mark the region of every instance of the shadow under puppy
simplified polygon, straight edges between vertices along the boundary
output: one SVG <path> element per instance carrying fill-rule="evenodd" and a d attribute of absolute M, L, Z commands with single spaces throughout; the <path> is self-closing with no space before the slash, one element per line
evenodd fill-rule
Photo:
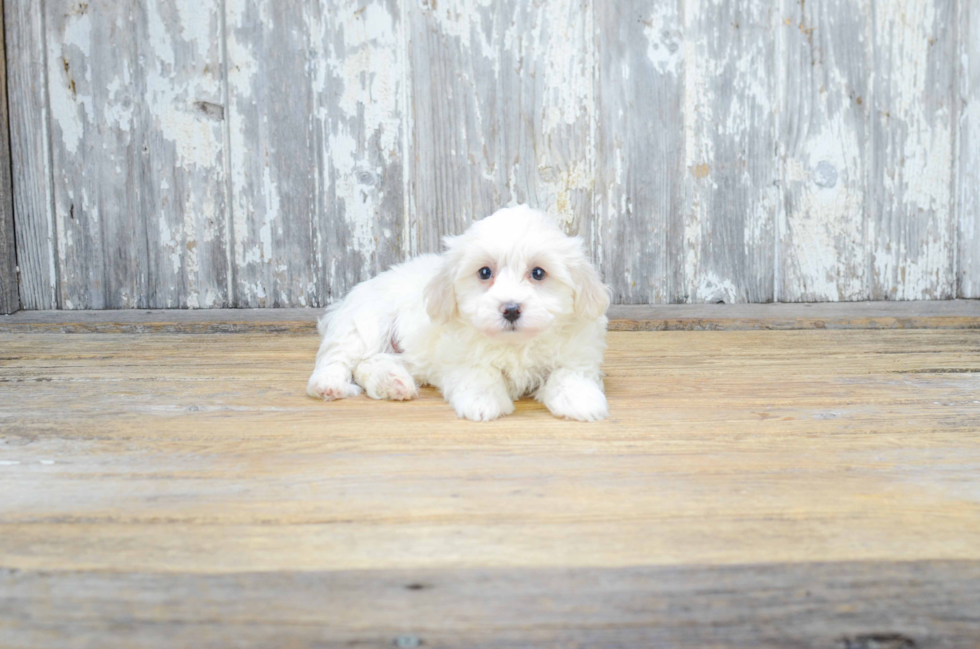
<path fill-rule="evenodd" d="M 514 412 L 514 400 L 530 393 L 558 417 L 586 421 L 601 420 L 608 414 L 601 369 L 605 344 L 609 292 L 586 256 L 581 239 L 565 235 L 551 218 L 526 206 L 502 209 L 474 224 L 461 236 L 445 237 L 446 250 L 442 255 L 424 254 L 356 286 L 342 301 L 328 308 L 317 328 L 323 337 L 307 390 L 311 396 L 330 400 L 359 395 L 362 389 L 373 399 L 405 400 L 417 396 L 417 384 L 428 384 L 438 388 L 460 417 L 484 422 Z"/>

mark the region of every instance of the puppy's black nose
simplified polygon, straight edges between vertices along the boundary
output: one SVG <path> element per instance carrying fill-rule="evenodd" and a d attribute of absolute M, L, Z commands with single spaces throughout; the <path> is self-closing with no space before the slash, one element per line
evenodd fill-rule
<path fill-rule="evenodd" d="M 501 310 L 505 319 L 512 323 L 519 319 L 521 313 L 519 304 L 515 303 L 507 303 L 501 307 Z"/>

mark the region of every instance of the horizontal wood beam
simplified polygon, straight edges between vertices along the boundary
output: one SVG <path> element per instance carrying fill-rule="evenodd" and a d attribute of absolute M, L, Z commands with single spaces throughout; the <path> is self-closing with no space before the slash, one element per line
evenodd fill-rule
<path fill-rule="evenodd" d="M 857 329 L 980 329 L 980 300 L 951 300 L 947 301 L 729 305 L 717 304 L 647 306 L 622 305 L 609 308 L 610 330 L 619 331 Z M 53 311 L 23 311 L 0 319 L 0 333 L 240 333 L 271 332 L 313 334 L 321 309 L 279 309 L 147 310 Z"/>
<path fill-rule="evenodd" d="M 57 647 L 71 637 L 97 638 L 102 647 L 252 646 L 419 646 L 489 648 L 540 646 L 585 647 L 629 647 L 662 646 L 751 648 L 780 646 L 851 649 L 904 649 L 934 647 L 975 647 L 980 633 L 980 563 L 968 561 L 924 561 L 916 562 L 862 562 L 709 566 L 546 569 L 525 568 L 209 574 L 23 571 L 0 571 L 0 592 L 5 593 L 0 622 L 12 646 Z"/>

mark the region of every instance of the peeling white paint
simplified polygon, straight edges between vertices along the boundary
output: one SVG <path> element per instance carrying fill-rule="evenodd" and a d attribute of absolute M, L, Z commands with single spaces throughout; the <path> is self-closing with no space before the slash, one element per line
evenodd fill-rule
<path fill-rule="evenodd" d="M 402 156 L 405 71 L 401 43 L 404 31 L 383 1 L 375 0 L 365 4 L 345 5 L 318 26 L 320 39 L 326 43 L 326 65 L 319 68 L 314 88 L 323 99 L 335 95 L 337 86 L 343 88 L 334 110 L 327 102 L 321 103 L 318 118 L 326 135 L 323 155 L 327 165 L 327 174 L 336 202 L 329 210 L 341 208 L 349 236 L 349 247 L 361 260 L 360 276 L 372 275 L 382 233 L 381 205 L 385 197 L 385 168 L 372 163 L 375 155 L 386 161 L 399 162 Z M 343 34 L 342 43 L 338 45 L 331 34 Z M 344 290 L 332 278 L 333 290 Z"/>
<path fill-rule="evenodd" d="M 338 201 L 344 206 L 344 217 L 350 232 L 350 245 L 352 250 L 369 255 L 375 250 L 374 225 L 377 220 L 377 215 L 375 203 L 356 181 L 354 170 L 359 161 L 357 154 L 357 144 L 353 136 L 344 131 L 330 136 L 328 143 L 331 165 L 334 170 L 334 190 Z"/>
<path fill-rule="evenodd" d="M 185 168 L 210 168 L 221 161 L 222 145 L 222 131 L 219 124 L 205 116 L 195 105 L 198 101 L 216 98 L 216 87 L 202 84 L 203 77 L 199 75 L 178 75 L 175 69 L 175 43 L 157 0 L 147 0 L 146 9 L 151 49 L 153 57 L 146 69 L 147 106 L 155 117 L 161 134 L 175 145 L 179 164 Z M 204 37 L 202 41 L 184 43 L 194 51 L 207 51 L 212 37 L 217 34 L 216 25 L 217 17 L 211 5 L 193 0 L 181 0 L 172 5 L 181 19 L 181 33 Z M 183 28 L 183 21 L 194 23 L 195 27 L 189 31 Z"/>
<path fill-rule="evenodd" d="M 71 155 L 77 154 L 84 130 L 83 122 L 93 118 L 92 96 L 83 91 L 89 86 L 90 72 L 87 65 L 91 52 L 91 16 L 86 13 L 82 15 L 73 14 L 66 17 L 66 25 L 61 42 L 53 39 L 48 41 L 48 91 L 52 118 L 58 125 L 66 151 Z"/>
<path fill-rule="evenodd" d="M 625 237 L 636 260 L 621 277 L 609 278 L 628 299 L 745 300 L 750 263 L 765 264 L 765 245 L 779 269 L 777 298 L 861 299 L 872 284 L 893 299 L 950 296 L 957 268 L 962 290 L 977 291 L 980 259 L 968 246 L 980 237 L 973 180 L 980 156 L 975 141 L 980 112 L 976 52 L 964 27 L 957 38 L 962 106 L 938 99 L 936 52 L 947 45 L 934 38 L 945 19 L 941 1 L 857 2 L 866 30 L 855 37 L 869 52 L 864 110 L 847 103 L 853 61 L 833 61 L 822 35 L 844 22 L 833 2 L 811 45 L 813 76 L 826 86 L 800 109 L 785 55 L 787 33 L 806 41 L 811 25 L 793 23 L 774 36 L 783 9 L 744 2 L 697 0 L 656 5 L 621 18 L 631 22 L 621 58 L 596 63 L 608 43 L 606 6 L 572 0 L 535 3 L 447 0 L 391 5 L 380 0 L 305 4 L 294 28 L 273 23 L 282 13 L 273 0 L 175 1 L 147 0 L 138 11 L 114 11 L 115 28 L 135 32 L 133 52 L 122 52 L 113 77 L 100 67 L 100 12 L 48 13 L 46 105 L 38 109 L 51 129 L 55 168 L 42 170 L 59 188 L 50 233 L 49 276 L 94 292 L 77 262 L 79 250 L 99 250 L 105 224 L 118 227 L 112 187 L 96 186 L 106 176 L 126 177 L 136 148 L 146 143 L 152 184 L 146 226 L 159 268 L 149 269 L 169 304 L 201 308 L 221 304 L 222 296 L 207 284 L 215 246 L 229 248 L 230 265 L 238 268 L 239 296 L 304 304 L 347 290 L 351 279 L 376 273 L 395 244 L 405 253 L 419 251 L 422 230 L 432 238 L 433 206 L 470 217 L 489 205 L 530 201 L 556 216 L 570 232 L 593 210 L 591 240 L 600 263 L 615 256 Z M 273 33 L 307 61 L 307 74 L 295 80 L 297 90 L 314 98 L 308 108 L 286 116 L 263 88 Z M 260 143 L 286 118 L 320 147 L 306 184 L 284 173 Z M 626 127 L 598 154 L 596 131 L 619 119 L 637 130 L 653 127 L 678 130 L 677 152 L 656 152 L 663 167 L 642 167 Z M 282 238 L 297 235 L 291 212 L 296 189 L 318 196 L 310 235 L 314 266 L 329 279 L 311 282 L 310 259 L 287 259 Z M 411 78 L 429 66 L 442 66 L 432 77 L 445 85 L 420 91 L 446 93 L 436 102 L 412 94 Z M 771 161 L 757 147 L 776 118 L 798 109 L 793 129 L 780 129 Z M 655 79 L 680 93 L 678 108 L 667 102 L 653 109 L 636 100 L 661 91 Z M 348 250 L 326 250 L 324 223 L 342 213 L 338 231 Z M 432 199 L 418 183 L 424 165 L 438 168 L 441 195 Z M 434 132 L 418 132 L 415 107 L 440 109 Z M 127 302 L 140 299 L 135 285 L 111 288 Z M 86 173 L 91 155 L 106 161 L 99 173 Z M 608 78 L 619 78 L 603 98 L 595 93 Z M 669 193 L 677 208 L 649 199 Z M 227 87 L 222 89 L 223 52 L 227 51 Z M 63 306 L 71 307 L 88 298 L 68 295 Z M 781 185 L 766 175 L 781 164 Z M 719 204 L 719 191 L 729 192 L 731 207 Z M 677 260 L 660 259 L 667 250 L 680 251 Z M 85 219 L 71 219 L 71 204 Z"/>
<path fill-rule="evenodd" d="M 876 116 L 879 130 L 887 135 L 896 132 L 906 136 L 881 138 L 882 183 L 885 219 L 874 234 L 878 245 L 874 248 L 873 267 L 879 291 L 888 299 L 925 299 L 951 297 L 954 293 L 954 270 L 951 266 L 954 244 L 949 210 L 953 163 L 949 108 L 934 101 L 937 83 L 930 62 L 936 54 L 934 37 L 937 21 L 934 4 L 907 0 L 874 4 L 875 18 L 880 33 L 888 35 L 877 47 L 880 63 L 889 76 L 887 90 L 879 86 L 877 106 L 883 113 Z"/>
<path fill-rule="evenodd" d="M 675 76 L 680 73 L 684 55 L 684 50 L 682 46 L 684 39 L 675 6 L 668 4 L 657 7 L 643 22 L 645 26 L 643 32 L 648 41 L 646 51 L 647 57 L 659 73 Z M 629 69 L 627 64 L 624 60 L 624 78 L 629 79 Z"/>

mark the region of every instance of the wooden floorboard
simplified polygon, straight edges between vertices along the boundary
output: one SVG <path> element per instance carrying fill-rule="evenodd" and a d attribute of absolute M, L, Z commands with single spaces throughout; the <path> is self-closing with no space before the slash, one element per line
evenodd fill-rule
<path fill-rule="evenodd" d="M 943 301 L 876 302 L 784 304 L 694 304 L 650 306 L 616 305 L 609 309 L 610 329 L 616 331 L 786 330 L 815 329 L 980 329 L 980 300 L 947 300 Z M 323 309 L 290 308 L 282 309 L 139 310 L 47 311 L 23 311 L 0 318 L 0 333 L 294 333 L 306 335 L 313 332 Z"/>
<path fill-rule="evenodd" d="M 611 419 L 594 425 L 558 421 L 535 402 L 521 401 L 512 417 L 484 424 L 461 421 L 431 388 L 411 403 L 381 403 L 362 398 L 324 404 L 303 393 L 317 345 L 315 336 L 253 332 L 240 335 L 15 333 L 0 336 L 0 647 L 223 647 L 306 646 L 545 647 L 977 647 L 980 636 L 980 329 L 864 330 L 612 332 L 606 367 Z"/>

